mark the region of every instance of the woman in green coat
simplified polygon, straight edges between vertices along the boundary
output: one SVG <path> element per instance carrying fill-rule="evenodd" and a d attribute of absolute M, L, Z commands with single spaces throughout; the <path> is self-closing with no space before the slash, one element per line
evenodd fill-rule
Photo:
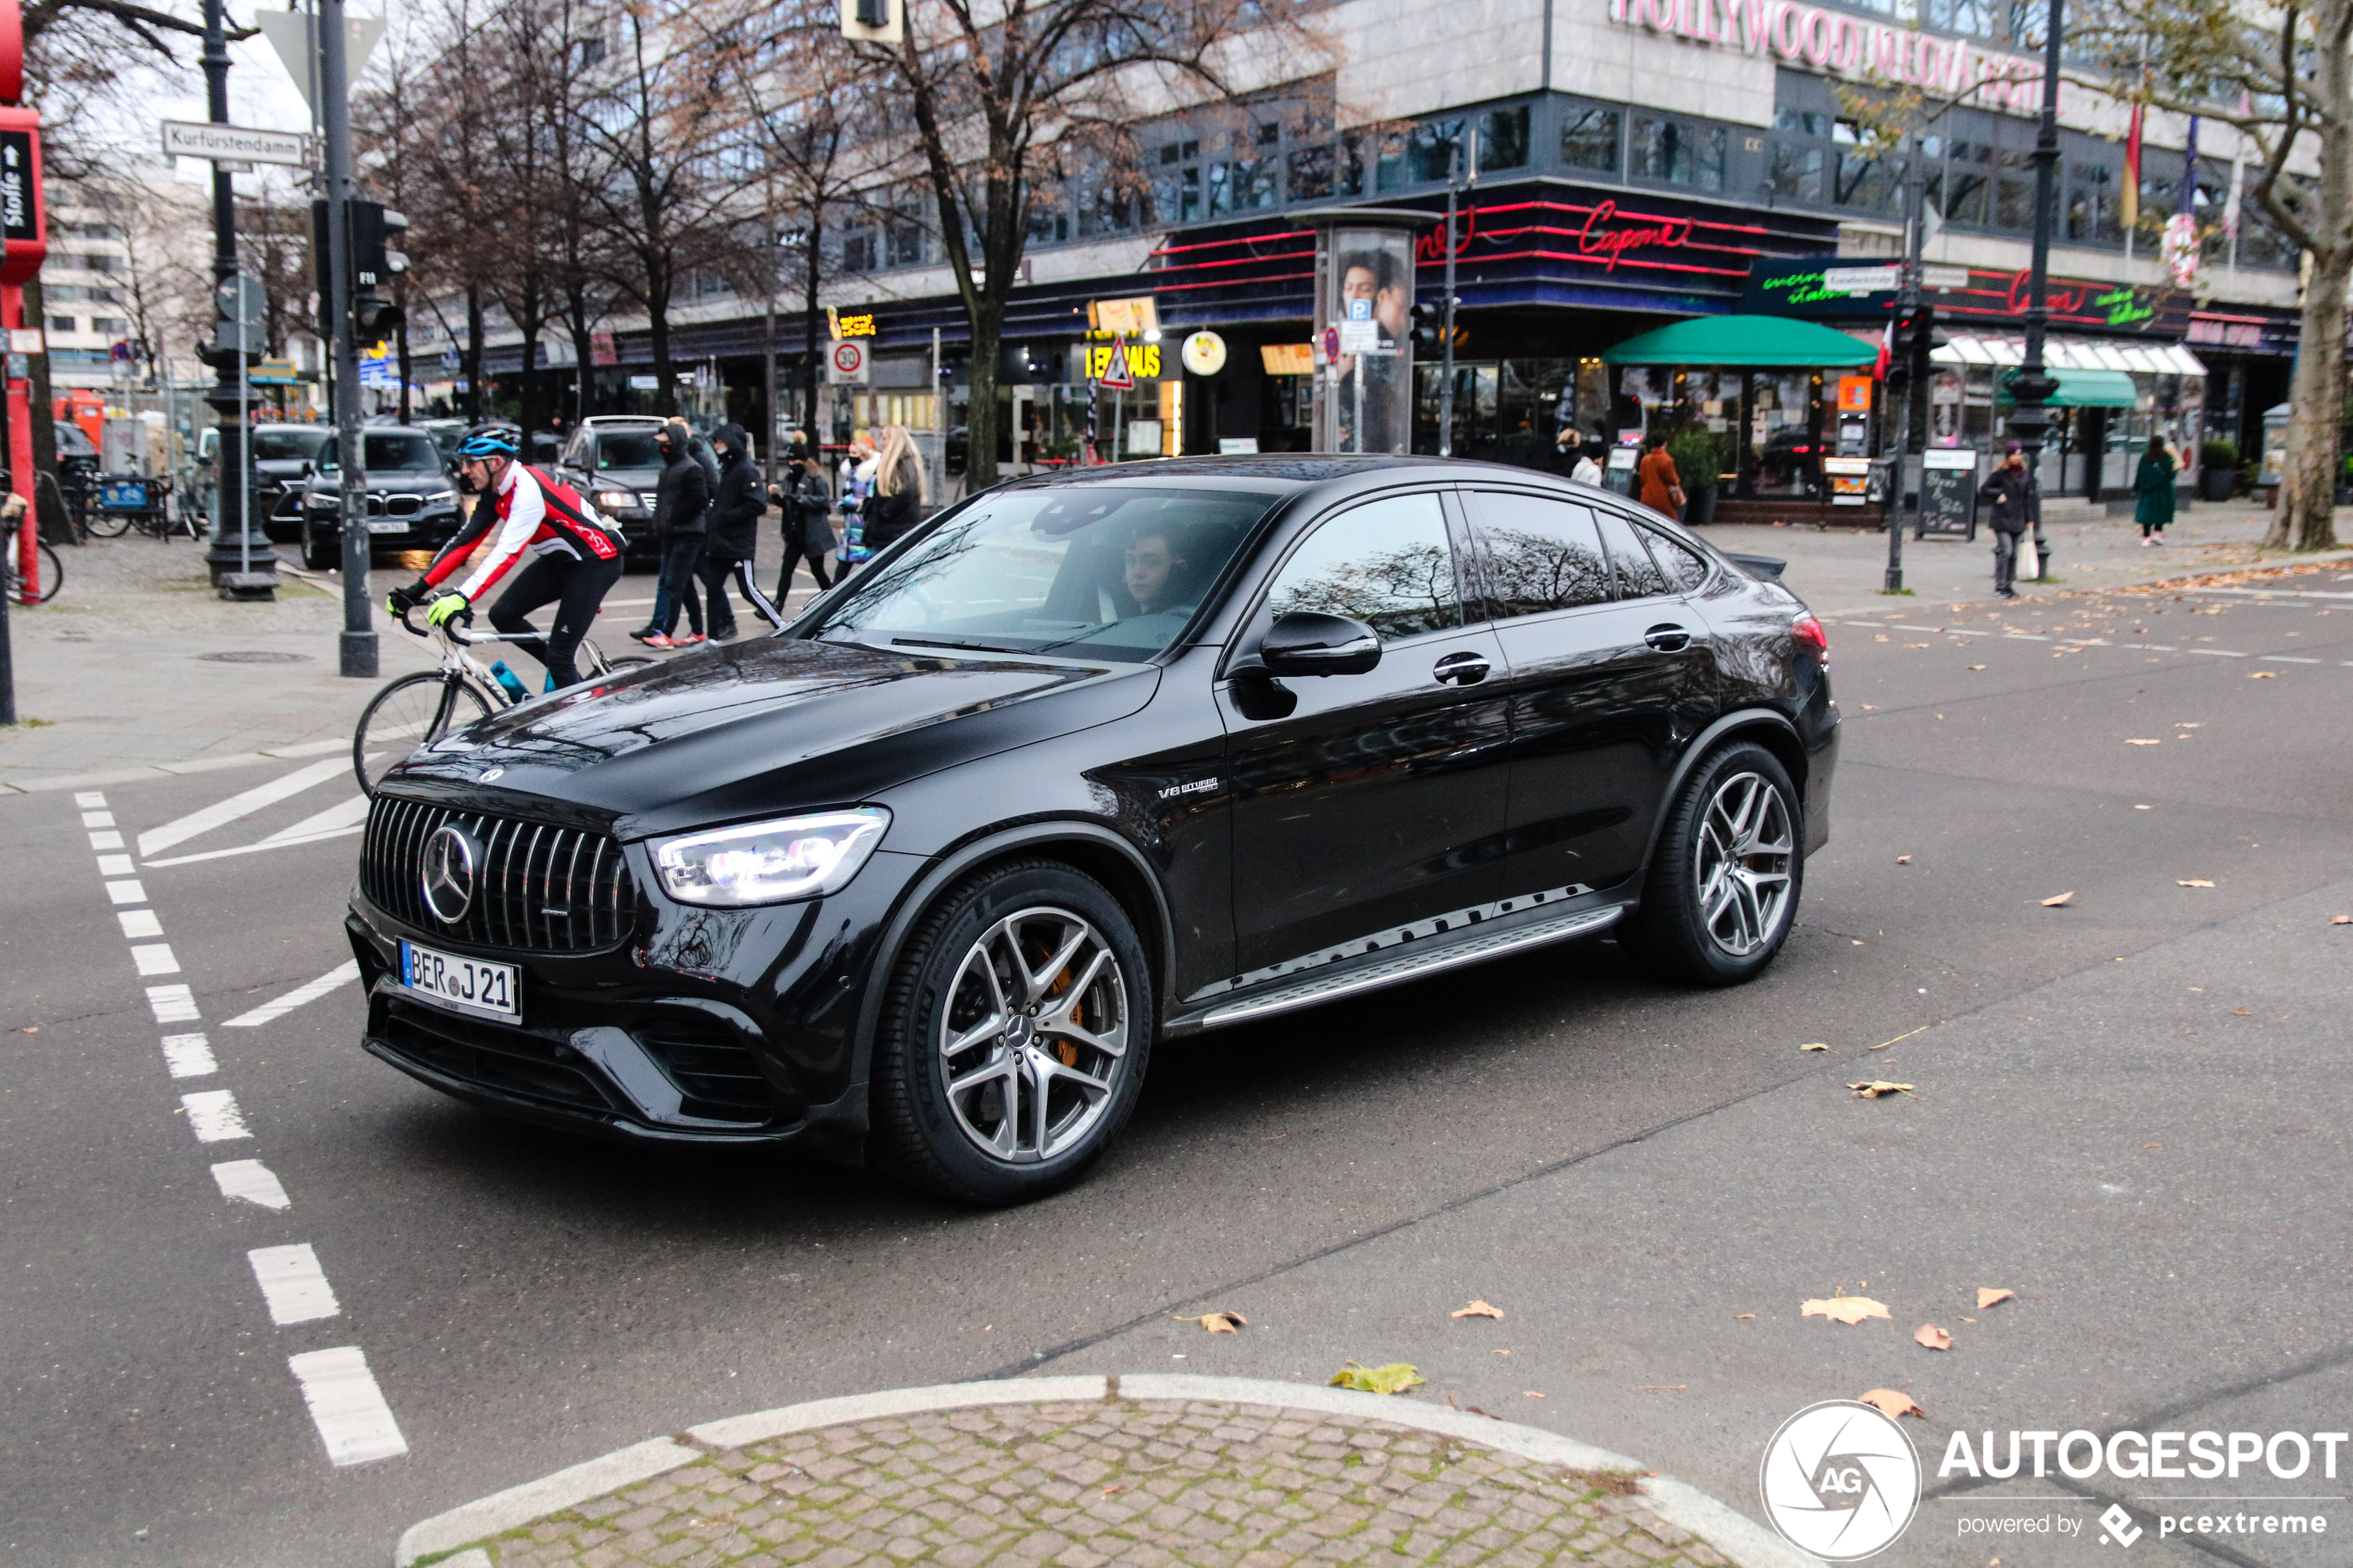
<path fill-rule="evenodd" d="M 2175 508 L 2174 477 L 2176 467 L 2162 436 L 2153 433 L 2137 470 L 2134 486 L 2137 496 L 2135 517 L 2143 531 L 2142 547 L 2153 547 L 2161 544 L 2162 530 L 2173 519 Z"/>

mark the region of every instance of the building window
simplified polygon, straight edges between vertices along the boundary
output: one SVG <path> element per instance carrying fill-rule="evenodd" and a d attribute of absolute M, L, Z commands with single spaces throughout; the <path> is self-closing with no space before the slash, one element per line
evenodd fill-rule
<path fill-rule="evenodd" d="M 51 332 L 73 333 L 80 330 L 75 317 L 51 315 L 46 318 L 46 330 Z"/>
<path fill-rule="evenodd" d="M 1725 189 L 1728 137 L 1724 128 L 1639 114 L 1632 121 L 1631 173 L 1634 178 L 1713 192 Z"/>
<path fill-rule="evenodd" d="M 2030 232 L 2033 225 L 2033 200 L 2034 183 L 2030 152 L 2004 150 L 1999 155 L 2000 176 L 1996 187 L 1994 221 L 1996 227 Z"/>
<path fill-rule="evenodd" d="M 1273 207 L 1279 200 L 1277 158 L 1213 162 L 1206 168 L 1212 217 Z"/>
<path fill-rule="evenodd" d="M 1525 169 L 1529 161 L 1529 108 L 1525 106 L 1485 112 L 1478 118 L 1478 167 L 1483 172 Z"/>
<path fill-rule="evenodd" d="M 1777 200 L 1819 205 L 1823 198 L 1823 150 L 1818 146 L 1776 140 L 1772 147 L 1768 170 L 1768 183 Z"/>
<path fill-rule="evenodd" d="M 1290 196 L 1292 201 L 1327 198 L 1334 193 L 1334 149 L 1328 143 L 1292 148 L 1288 156 L 1288 184 Z"/>
<path fill-rule="evenodd" d="M 121 337 L 128 335 L 129 324 L 127 319 L 111 317 L 97 317 L 91 320 L 89 330 L 94 333 L 114 337 Z"/>
<path fill-rule="evenodd" d="M 1390 132 L 1382 138 L 1377 170 L 1377 189 L 1384 191 L 1428 183 L 1443 183 L 1448 178 L 1455 149 L 1462 146 L 1466 126 L 1461 118 L 1423 121 L 1405 130 Z"/>
<path fill-rule="evenodd" d="M 875 270 L 878 261 L 875 238 L 870 232 L 861 230 L 845 235 L 842 242 L 842 268 L 846 272 L 860 273 Z"/>
<path fill-rule="evenodd" d="M 1987 168 L 1993 150 L 1982 144 L 1956 141 L 1950 144 L 1939 207 L 1944 221 L 1983 227 L 1988 221 L 1989 198 Z"/>
<path fill-rule="evenodd" d="M 2075 164 L 2069 169 L 2070 177 L 2066 212 L 2066 238 L 2073 243 L 2106 244 L 2120 242 L 2121 234 L 2116 194 L 2117 171 L 2108 166 Z"/>
<path fill-rule="evenodd" d="M 1621 112 L 1614 108 L 1591 107 L 1580 110 L 1571 109 L 1565 119 L 1560 139 L 1560 160 L 1566 167 L 1602 173 L 1615 179 L 1620 172 Z"/>
<path fill-rule="evenodd" d="M 908 211 L 900 210 L 888 215 L 885 222 L 887 265 L 891 267 L 921 266 L 926 257 L 924 229 L 919 218 Z"/>
<path fill-rule="evenodd" d="M 1194 138 L 1163 144 L 1159 154 L 1159 173 L 1153 183 L 1156 215 L 1160 221 L 1192 222 L 1202 216 L 1201 171 L 1196 163 L 1200 154 L 1200 142 Z"/>

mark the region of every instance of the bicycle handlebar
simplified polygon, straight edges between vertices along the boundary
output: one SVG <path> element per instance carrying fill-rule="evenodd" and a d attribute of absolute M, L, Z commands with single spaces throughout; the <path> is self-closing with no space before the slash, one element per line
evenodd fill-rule
<path fill-rule="evenodd" d="M 544 632 L 499 633 L 493 634 L 475 634 L 454 623 L 420 631 L 409 618 L 424 605 L 413 605 L 403 610 L 399 618 L 402 627 L 415 636 L 428 639 L 435 630 L 459 646 L 471 646 L 499 643 L 545 642 L 549 633 Z"/>

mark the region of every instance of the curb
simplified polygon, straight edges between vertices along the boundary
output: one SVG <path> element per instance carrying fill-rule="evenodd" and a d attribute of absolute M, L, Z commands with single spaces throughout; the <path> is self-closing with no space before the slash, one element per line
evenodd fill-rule
<path fill-rule="evenodd" d="M 701 1424 L 673 1436 L 650 1439 L 484 1498 L 412 1525 L 400 1536 L 394 1552 L 395 1568 L 409 1568 L 424 1556 L 447 1553 L 719 1452 L 778 1436 L 886 1416 L 997 1405 L 1112 1399 L 1203 1400 L 1279 1407 L 1375 1421 L 1456 1438 L 1534 1461 L 1581 1470 L 1644 1469 L 1638 1461 L 1533 1427 L 1373 1394 L 1254 1378 L 1155 1374 L 1117 1376 L 1047 1376 L 907 1388 L 812 1401 Z M 1707 1542 L 1742 1568 L 1820 1568 L 1819 1561 L 1693 1486 L 1655 1475 L 1642 1486 L 1650 1512 Z M 490 1568 L 486 1553 L 476 1550 L 447 1561 L 447 1568 Z"/>

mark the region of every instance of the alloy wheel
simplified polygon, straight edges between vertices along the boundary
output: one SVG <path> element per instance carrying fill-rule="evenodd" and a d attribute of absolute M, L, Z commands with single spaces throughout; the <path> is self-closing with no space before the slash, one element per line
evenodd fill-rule
<path fill-rule="evenodd" d="M 1112 1100 L 1127 1056 L 1129 1012 L 1121 965 L 1101 931 L 1081 915 L 1051 907 L 1032 907 L 1000 918 L 975 940 L 956 970 L 937 1035 L 947 1098 L 962 1131 L 982 1152 L 1009 1164 L 1041 1162 L 1083 1143 Z"/>
<path fill-rule="evenodd" d="M 1718 947 L 1734 958 L 1745 958 L 1776 938 L 1789 905 L 1795 843 L 1790 810 L 1780 790 L 1759 773 L 1745 771 L 1718 783 L 1703 818 L 1694 850 L 1694 872 L 1702 926 Z"/>

